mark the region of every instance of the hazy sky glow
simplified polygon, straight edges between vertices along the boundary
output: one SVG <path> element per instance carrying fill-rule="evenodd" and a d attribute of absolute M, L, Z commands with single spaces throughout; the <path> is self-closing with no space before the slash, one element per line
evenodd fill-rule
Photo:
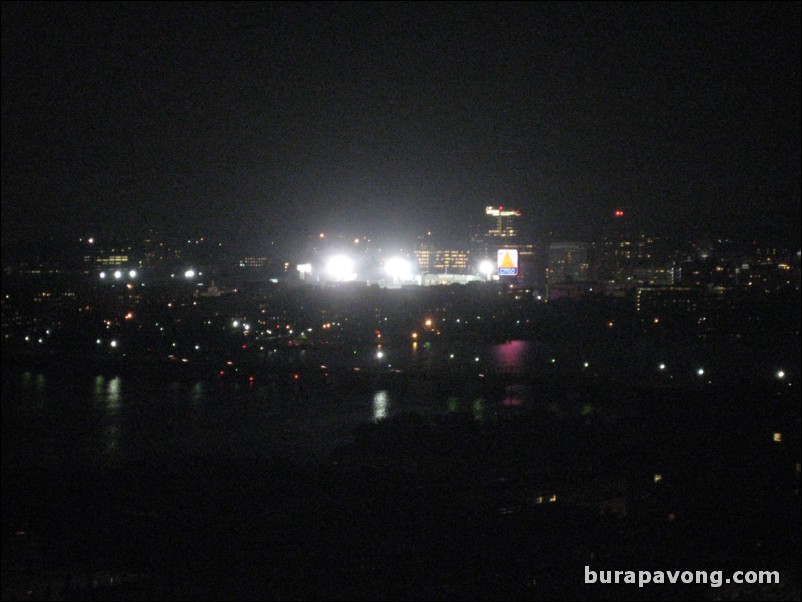
<path fill-rule="evenodd" d="M 461 235 L 489 203 L 519 207 L 535 231 L 587 237 L 619 206 L 646 231 L 676 235 L 731 234 L 740 238 L 779 238 L 799 244 L 800 217 L 800 4 L 467 4 L 150 4 L 2 3 L 2 237 L 99 232 L 118 234 L 152 225 L 168 233 L 207 230 L 257 241 L 291 232 L 331 228 L 411 234 L 430 225 L 451 236 Z"/>

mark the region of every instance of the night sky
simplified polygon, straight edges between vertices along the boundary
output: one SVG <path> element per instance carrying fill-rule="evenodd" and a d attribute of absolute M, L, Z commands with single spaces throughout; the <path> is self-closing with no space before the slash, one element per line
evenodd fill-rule
<path fill-rule="evenodd" d="M 151 226 L 169 235 L 199 232 L 253 243 L 321 230 L 406 236 L 428 227 L 453 239 L 481 220 L 484 205 L 503 204 L 521 209 L 534 233 L 577 239 L 599 234 L 615 208 L 625 209 L 631 224 L 647 232 L 685 238 L 719 236 L 798 244 L 800 224 L 800 3 L 474 4 L 366 4 L 38 3 L 2 3 L 2 235 L 4 240 L 92 234 L 137 236 Z"/>

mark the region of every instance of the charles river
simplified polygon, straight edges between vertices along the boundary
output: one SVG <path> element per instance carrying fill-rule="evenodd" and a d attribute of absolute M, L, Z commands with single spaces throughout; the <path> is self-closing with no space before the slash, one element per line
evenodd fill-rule
<path fill-rule="evenodd" d="M 4 367 L 2 425 L 3 467 L 79 468 L 93 470 L 113 469 L 130 462 L 158 465 L 190 458 L 290 458 L 296 462 L 311 461 L 332 448 L 350 443 L 358 425 L 411 412 L 430 416 L 463 411 L 480 420 L 506 412 L 523 411 L 537 399 L 530 384 L 506 384 L 488 394 L 487 388 L 466 384 L 462 378 L 441 378 L 453 365 L 462 364 L 461 374 L 471 374 L 470 382 L 481 382 L 482 371 L 521 374 L 536 365 L 548 366 L 547 354 L 533 342 L 514 341 L 477 349 L 439 349 L 415 346 L 401 350 L 385 349 L 381 363 L 386 372 L 418 374 L 405 377 L 403 386 L 387 386 L 385 379 L 365 379 L 360 387 L 302 386 L 280 386 L 270 379 L 173 378 L 168 376 L 117 374 L 113 371 L 79 371 Z M 345 370 L 369 370 L 378 361 L 375 347 L 352 358 L 317 350 L 301 351 L 292 364 L 301 372 L 312 367 Z"/>

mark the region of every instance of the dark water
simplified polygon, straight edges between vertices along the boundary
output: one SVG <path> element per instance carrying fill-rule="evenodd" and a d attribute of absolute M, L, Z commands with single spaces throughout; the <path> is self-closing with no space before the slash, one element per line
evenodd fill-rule
<path fill-rule="evenodd" d="M 41 466 L 51 468 L 106 469 L 131 461 L 159 465 L 189 457 L 254 458 L 288 457 L 297 462 L 312 460 L 321 453 L 352 441 L 357 425 L 410 412 L 431 415 L 468 411 L 480 420 L 505 407 L 521 407 L 531 402 L 532 394 L 526 385 L 513 385 L 501 390 L 497 398 L 489 401 L 483 393 L 454 383 L 452 391 L 435 377 L 416 381 L 400 390 L 376 386 L 352 390 L 317 388 L 290 390 L 260 383 L 225 383 L 212 380 L 193 381 L 97 374 L 93 375 L 3 369 L 3 467 Z M 534 343 L 516 341 L 479 350 L 417 348 L 387 349 L 383 360 L 396 362 L 396 366 L 440 369 L 459 361 L 472 370 L 494 369 L 512 373 L 525 370 L 537 353 Z M 328 360 L 324 356 L 305 357 L 307 364 Z"/>

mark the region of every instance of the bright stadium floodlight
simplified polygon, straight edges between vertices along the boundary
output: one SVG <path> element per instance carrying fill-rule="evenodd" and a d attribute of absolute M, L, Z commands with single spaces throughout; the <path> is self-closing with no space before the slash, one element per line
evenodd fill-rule
<path fill-rule="evenodd" d="M 138 275 L 137 271 L 132 269 L 132 270 L 129 271 L 129 278 L 134 279 L 136 279 Z"/>
<path fill-rule="evenodd" d="M 393 257 L 386 262 L 384 270 L 385 269 L 386 274 L 392 278 L 394 282 L 405 281 L 409 281 L 413 279 L 412 267 L 409 261 L 399 257 Z"/>
<path fill-rule="evenodd" d="M 105 271 L 101 271 L 99 275 L 100 280 L 101 279 L 105 279 L 106 277 L 106 273 Z"/>
<path fill-rule="evenodd" d="M 479 273 L 483 275 L 488 281 L 493 274 L 496 270 L 496 265 L 492 261 L 488 260 L 484 260 L 480 262 L 478 267 Z"/>
<path fill-rule="evenodd" d="M 354 272 L 354 262 L 348 257 L 344 255 L 337 255 L 330 258 L 326 265 L 326 274 L 332 279 L 339 282 L 350 280 L 354 280 L 357 276 Z"/>
<path fill-rule="evenodd" d="M 122 273 L 120 270 L 116 270 L 114 273 L 114 278 L 118 280 L 122 278 Z"/>

